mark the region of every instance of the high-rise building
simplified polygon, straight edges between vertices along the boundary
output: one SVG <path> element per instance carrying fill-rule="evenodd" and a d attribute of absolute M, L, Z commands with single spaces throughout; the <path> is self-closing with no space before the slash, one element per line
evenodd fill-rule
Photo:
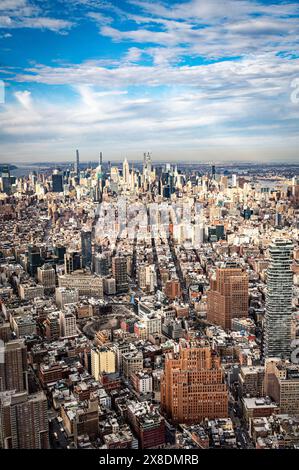
<path fill-rule="evenodd" d="M 148 153 L 145 152 L 143 156 L 143 174 L 146 180 L 147 179 L 148 179 L 152 171 L 152 162 L 151 155 L 148 151 Z"/>
<path fill-rule="evenodd" d="M 92 260 L 92 232 L 89 230 L 82 230 L 81 233 L 81 241 L 82 259 L 82 263 L 83 267 L 87 267 L 91 268 Z"/>
<path fill-rule="evenodd" d="M 0 361 L 0 391 L 10 390 L 14 390 L 17 392 L 24 392 L 27 388 L 27 349 L 23 340 L 12 340 L 5 344 L 3 353 L 4 357 L 4 362 Z"/>
<path fill-rule="evenodd" d="M 211 175 L 212 173 L 212 179 L 214 179 L 215 181 L 216 177 L 216 169 L 215 164 L 212 164 Z"/>
<path fill-rule="evenodd" d="M 77 270 L 78 270 L 82 268 L 82 256 L 77 252 L 72 251 L 68 251 L 68 252 L 64 254 L 64 264 L 65 272 L 66 274 L 70 274 Z"/>
<path fill-rule="evenodd" d="M 179 354 L 175 355 L 170 353 L 166 356 L 164 374 L 161 380 L 161 405 L 163 409 L 174 423 L 179 423 L 194 424 L 199 423 L 205 419 L 222 418 L 228 416 L 228 394 L 227 387 L 224 382 L 224 376 L 221 367 L 219 357 L 214 354 L 209 346 L 193 346 L 187 345 L 181 348 Z"/>
<path fill-rule="evenodd" d="M 105 254 L 101 253 L 96 253 L 93 258 L 93 262 L 94 270 L 95 273 L 101 276 L 107 276 L 109 273 L 109 262 L 108 258 Z"/>
<path fill-rule="evenodd" d="M 61 311 L 59 315 L 60 329 L 60 336 L 64 338 L 70 338 L 74 337 L 78 335 L 77 331 L 76 322 L 76 318 L 74 314 L 70 312 Z"/>
<path fill-rule="evenodd" d="M 178 279 L 172 279 L 168 281 L 167 280 L 165 287 L 165 294 L 170 300 L 174 300 L 177 298 L 181 297 L 182 293 L 180 282 Z"/>
<path fill-rule="evenodd" d="M 126 185 L 129 186 L 130 184 L 130 177 L 129 164 L 126 158 L 123 163 L 123 178 Z"/>
<path fill-rule="evenodd" d="M 76 153 L 76 159 L 74 169 L 75 175 L 76 173 L 77 180 L 79 183 L 80 177 L 80 164 L 79 155 L 79 151 L 77 148 Z"/>
<path fill-rule="evenodd" d="M 290 363 L 287 361 L 281 360 L 277 358 L 270 358 L 265 360 L 265 394 L 269 396 L 279 405 L 280 413 L 284 414 L 297 415 L 299 414 L 299 365 Z"/>
<path fill-rule="evenodd" d="M 237 176 L 236 174 L 232 174 L 232 187 L 236 188 L 237 186 Z"/>
<path fill-rule="evenodd" d="M 74 288 L 69 288 L 59 287 L 55 289 L 55 291 L 56 303 L 59 308 L 63 309 L 66 304 L 75 303 L 79 302 L 79 294 L 78 289 Z"/>
<path fill-rule="evenodd" d="M 127 292 L 128 288 L 127 264 L 127 260 L 126 257 L 120 256 L 115 256 L 112 260 L 112 274 L 116 281 L 116 285 L 117 293 L 122 293 Z"/>
<path fill-rule="evenodd" d="M 217 268 L 216 278 L 210 280 L 210 289 L 207 294 L 207 320 L 212 323 L 219 325 L 226 329 L 231 329 L 231 322 L 232 318 L 240 318 L 248 316 L 248 277 L 247 273 L 243 272 L 241 268 L 237 267 L 235 263 L 226 263 L 224 267 Z"/>
<path fill-rule="evenodd" d="M 116 373 L 116 357 L 115 352 L 105 347 L 93 349 L 91 351 L 91 370 L 92 374 L 97 381 L 100 374 L 105 373 Z"/>
<path fill-rule="evenodd" d="M 291 337 L 292 294 L 293 282 L 293 274 L 291 270 L 293 247 L 292 243 L 286 240 L 278 239 L 269 247 L 270 261 L 267 271 L 266 313 L 265 315 L 264 338 L 264 357 L 288 357 L 290 353 Z"/>
<path fill-rule="evenodd" d="M 1 165 L 2 168 L 0 176 L 0 191 L 5 192 L 3 193 L 10 194 L 11 192 L 11 188 L 13 183 L 15 179 L 14 177 L 11 177 L 10 173 L 10 169 L 9 165 Z"/>
<path fill-rule="evenodd" d="M 52 188 L 53 192 L 58 193 L 64 192 L 63 191 L 63 174 L 56 170 L 53 172 L 52 179 Z"/>
<path fill-rule="evenodd" d="M 54 312 L 50 312 L 44 322 L 45 331 L 45 335 L 48 340 L 53 341 L 57 340 L 59 338 L 60 334 L 59 313 L 58 311 Z"/>
<path fill-rule="evenodd" d="M 52 292 L 55 290 L 56 282 L 56 274 L 54 269 L 51 265 L 47 264 L 46 264 L 41 267 L 37 267 L 37 277 L 39 282 L 44 288 L 47 293 Z"/>
<path fill-rule="evenodd" d="M 104 183 L 103 179 L 103 163 L 102 152 L 100 152 L 99 161 L 99 163 L 96 169 L 96 185 L 94 191 L 94 201 L 97 202 L 102 202 L 102 196 Z"/>
<path fill-rule="evenodd" d="M 42 264 L 41 252 L 39 247 L 33 245 L 29 245 L 28 250 L 28 268 L 29 274 L 34 277 L 37 273 L 37 268 L 41 266 Z"/>
<path fill-rule="evenodd" d="M 6 449 L 45 449 L 49 448 L 49 430 L 47 410 L 47 398 L 43 392 L 37 392 L 36 394 L 30 395 L 26 392 L 19 393 L 14 391 L 8 392 L 0 392 L 0 447 Z"/>

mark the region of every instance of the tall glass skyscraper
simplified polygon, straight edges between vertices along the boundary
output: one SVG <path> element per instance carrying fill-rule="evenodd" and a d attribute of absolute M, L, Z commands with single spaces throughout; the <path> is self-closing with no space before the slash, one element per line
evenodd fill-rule
<path fill-rule="evenodd" d="M 292 298 L 293 278 L 293 274 L 291 269 L 293 246 L 289 240 L 277 239 L 270 247 L 270 263 L 267 270 L 267 283 L 266 308 L 264 338 L 264 357 L 284 357 L 288 358 L 290 354 L 291 334 Z"/>

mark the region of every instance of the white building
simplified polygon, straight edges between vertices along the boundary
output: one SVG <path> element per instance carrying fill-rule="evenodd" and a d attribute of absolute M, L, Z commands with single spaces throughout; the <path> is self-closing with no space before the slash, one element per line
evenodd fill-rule
<path fill-rule="evenodd" d="M 76 318 L 74 314 L 70 312 L 62 312 L 62 310 L 59 314 L 60 330 L 60 336 L 64 338 L 69 338 L 74 337 L 78 335 L 77 330 L 76 322 Z"/>
<path fill-rule="evenodd" d="M 59 287 L 60 288 L 56 288 L 55 292 L 56 298 L 56 304 L 59 308 L 63 309 L 66 304 L 75 303 L 79 302 L 79 296 L 78 289 Z"/>

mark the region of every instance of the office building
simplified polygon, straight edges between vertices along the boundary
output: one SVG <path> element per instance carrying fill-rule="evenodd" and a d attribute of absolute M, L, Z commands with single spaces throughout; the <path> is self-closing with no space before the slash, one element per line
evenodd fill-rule
<path fill-rule="evenodd" d="M 23 340 L 19 340 L 10 341 L 4 345 L 4 352 L 3 350 L 4 362 L 0 361 L 0 391 L 13 390 L 17 392 L 22 392 L 28 389 L 27 380 L 27 349 Z"/>
<path fill-rule="evenodd" d="M 107 348 L 103 347 L 101 348 L 91 349 L 91 368 L 92 374 L 97 381 L 100 374 L 105 373 L 109 374 L 116 372 L 116 357 L 115 352 Z"/>
<path fill-rule="evenodd" d="M 161 404 L 162 408 L 173 422 L 178 423 L 194 424 L 199 423 L 205 419 L 223 418 L 228 416 L 228 394 L 227 387 L 224 382 L 224 376 L 220 364 L 220 358 L 214 354 L 209 346 L 201 347 L 191 347 L 182 347 L 179 354 L 170 354 L 166 355 L 164 372 L 161 382 Z"/>
<path fill-rule="evenodd" d="M 56 170 L 53 172 L 52 179 L 52 189 L 54 193 L 62 193 L 63 191 L 63 174 Z"/>
<path fill-rule="evenodd" d="M 76 271 L 71 274 L 59 275 L 58 278 L 58 283 L 59 287 L 71 289 L 77 289 L 79 296 L 97 297 L 102 298 L 103 296 L 103 279 L 100 277 L 87 272 L 80 271 Z"/>
<path fill-rule="evenodd" d="M 46 264 L 41 267 L 37 267 L 37 278 L 39 282 L 44 288 L 45 293 L 47 293 L 54 292 L 56 284 L 56 276 L 55 269 L 51 266 L 47 264 Z"/>
<path fill-rule="evenodd" d="M 79 155 L 79 151 L 77 148 L 76 153 L 76 158 L 75 163 L 74 170 L 76 177 L 78 185 L 80 182 L 80 162 Z"/>
<path fill-rule="evenodd" d="M 7 449 L 46 449 L 50 448 L 49 441 L 49 432 L 47 399 L 44 393 L 40 392 L 30 395 L 26 392 L 0 392 L 0 447 Z"/>
<path fill-rule="evenodd" d="M 103 276 L 107 276 L 109 273 L 109 266 L 108 257 L 104 254 L 100 253 L 96 253 L 93 258 L 94 272 L 98 275 Z"/>
<path fill-rule="evenodd" d="M 180 298 L 182 294 L 182 292 L 179 280 L 177 279 L 172 279 L 168 281 L 167 280 L 165 287 L 165 294 L 168 298 L 170 300 L 175 300 L 176 298 Z"/>
<path fill-rule="evenodd" d="M 265 394 L 269 396 L 279 405 L 280 413 L 294 415 L 299 415 L 299 365 L 290 363 L 287 361 L 281 360 L 277 358 L 266 359 L 265 368 Z"/>
<path fill-rule="evenodd" d="M 33 277 L 37 274 L 37 268 L 41 266 L 42 266 L 42 259 L 40 249 L 39 247 L 33 245 L 29 245 L 28 248 L 28 270 L 29 274 Z"/>
<path fill-rule="evenodd" d="M 165 421 L 156 408 L 152 406 L 151 407 L 147 401 L 142 403 L 131 401 L 128 405 L 128 419 L 138 439 L 140 448 L 143 449 L 150 449 L 162 447 L 165 443 Z"/>
<path fill-rule="evenodd" d="M 76 318 L 74 314 L 70 312 L 61 311 L 59 315 L 60 329 L 60 336 L 64 338 L 70 338 L 74 337 L 78 335 L 76 323 Z"/>
<path fill-rule="evenodd" d="M 64 264 L 65 274 L 70 274 L 77 270 L 82 269 L 82 257 L 80 253 L 72 251 L 68 251 L 68 252 L 64 254 Z"/>
<path fill-rule="evenodd" d="M 239 391 L 241 396 L 260 397 L 264 397 L 264 390 L 265 368 L 262 366 L 242 366 L 238 377 L 239 385 Z"/>
<path fill-rule="evenodd" d="M 270 262 L 267 271 L 267 280 L 266 309 L 264 331 L 264 357 L 289 357 L 291 341 L 291 326 L 292 302 L 293 274 L 291 270 L 293 247 L 292 243 L 286 240 L 277 239 L 269 248 Z"/>
<path fill-rule="evenodd" d="M 128 286 L 127 265 L 127 261 L 126 257 L 120 256 L 115 256 L 112 260 L 112 272 L 113 276 L 115 279 L 116 283 L 116 287 L 117 293 L 124 293 L 128 291 Z"/>
<path fill-rule="evenodd" d="M 233 263 L 226 263 L 224 267 L 217 268 L 216 274 L 216 278 L 212 278 L 210 282 L 210 289 L 207 294 L 207 320 L 211 323 L 219 325 L 226 329 L 232 329 L 232 318 L 246 318 L 248 315 L 248 275 L 239 268 Z"/>
<path fill-rule="evenodd" d="M 55 289 L 56 299 L 56 305 L 61 309 L 63 309 L 65 305 L 73 303 L 77 303 L 79 300 L 79 296 L 78 289 L 70 288 L 59 287 Z"/>
<path fill-rule="evenodd" d="M 85 267 L 91 268 L 92 262 L 92 232 L 89 230 L 82 230 L 81 233 L 81 241 L 82 261 L 82 265 L 85 269 Z"/>

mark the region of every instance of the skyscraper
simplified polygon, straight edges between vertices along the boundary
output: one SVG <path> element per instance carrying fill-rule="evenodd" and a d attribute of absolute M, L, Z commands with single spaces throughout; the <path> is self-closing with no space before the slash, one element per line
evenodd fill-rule
<path fill-rule="evenodd" d="M 13 340 L 5 344 L 4 349 L 4 361 L 2 364 L 0 361 L 0 391 L 10 390 L 14 390 L 17 392 L 24 392 L 27 388 L 27 349 L 25 345 L 24 340 Z"/>
<path fill-rule="evenodd" d="M 128 186 L 130 185 L 130 177 L 129 164 L 126 158 L 123 163 L 123 176 L 125 184 Z"/>
<path fill-rule="evenodd" d="M 28 248 L 28 268 L 29 274 L 34 277 L 37 273 L 38 266 L 39 267 L 43 265 L 42 261 L 41 252 L 39 247 L 33 245 L 29 245 Z"/>
<path fill-rule="evenodd" d="M 219 325 L 227 329 L 231 329 L 231 322 L 232 318 L 240 318 L 248 316 L 248 277 L 247 273 L 243 272 L 241 268 L 237 267 L 235 263 L 226 263 L 223 267 L 217 268 L 215 279 L 211 279 L 210 284 L 210 289 L 207 294 L 207 318 L 209 322 Z"/>
<path fill-rule="evenodd" d="M 96 169 L 96 183 L 94 195 L 94 201 L 97 202 L 102 202 L 103 182 L 103 163 L 102 152 L 100 152 L 99 161 L 99 163 Z"/>
<path fill-rule="evenodd" d="M 115 256 L 112 261 L 112 274 L 116 281 L 116 285 L 117 293 L 120 293 L 127 292 L 128 288 L 127 267 L 127 260 L 125 257 L 119 256 Z"/>
<path fill-rule="evenodd" d="M 216 169 L 215 164 L 212 164 L 212 172 L 211 170 L 212 175 L 212 179 L 215 180 L 216 178 Z"/>
<path fill-rule="evenodd" d="M 266 307 L 264 337 L 264 357 L 288 357 L 290 353 L 291 335 L 292 294 L 293 280 L 293 274 L 291 269 L 293 246 L 290 241 L 280 239 L 276 239 L 269 249 L 270 257 L 270 262 L 267 271 L 267 282 Z"/>
<path fill-rule="evenodd" d="M 49 448 L 49 430 L 47 410 L 47 399 L 43 391 L 29 396 L 26 392 L 17 393 L 11 390 L 10 392 L 0 392 L 0 447 L 7 449 L 42 449 Z"/>
<path fill-rule="evenodd" d="M 143 171 L 147 173 L 148 174 L 150 174 L 152 170 L 152 162 L 151 155 L 148 151 L 148 153 L 144 153 L 143 167 Z"/>
<path fill-rule="evenodd" d="M 73 272 L 82 268 L 82 263 L 83 265 L 82 258 L 82 257 L 79 252 L 69 251 L 64 254 L 64 264 L 65 274 L 69 274 Z"/>
<path fill-rule="evenodd" d="M 82 230 L 81 233 L 81 243 L 82 257 L 82 261 L 83 267 L 87 267 L 91 268 L 92 260 L 92 232 L 89 230 Z"/>
<path fill-rule="evenodd" d="M 61 173 L 57 170 L 56 169 L 53 173 L 52 178 L 52 188 L 53 192 L 58 193 L 63 192 L 63 174 Z"/>
<path fill-rule="evenodd" d="M 80 169 L 79 151 L 77 148 L 76 153 L 76 158 L 74 170 L 77 176 L 79 177 Z"/>
<path fill-rule="evenodd" d="M 166 358 L 165 363 L 164 375 L 161 380 L 161 405 L 163 409 L 174 423 L 179 423 L 194 424 L 199 423 L 206 418 L 222 418 L 228 416 L 228 395 L 227 388 L 224 382 L 224 376 L 221 368 L 219 356 L 214 355 L 209 346 L 191 346 L 187 345 L 180 350 L 178 357 L 170 353 Z"/>

